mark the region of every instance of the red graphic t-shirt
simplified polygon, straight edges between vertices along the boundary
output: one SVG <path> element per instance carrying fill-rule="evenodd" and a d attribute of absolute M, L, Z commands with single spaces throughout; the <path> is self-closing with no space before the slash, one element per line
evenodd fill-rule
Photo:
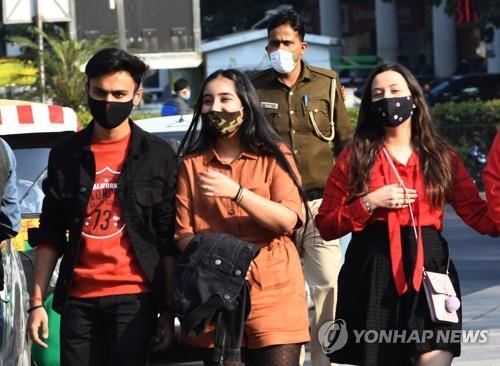
<path fill-rule="evenodd" d="M 70 296 L 83 298 L 113 295 L 142 293 L 149 291 L 146 279 L 134 255 L 126 230 L 126 226 L 121 217 L 121 212 L 116 192 L 122 167 L 127 154 L 130 140 L 130 134 L 121 139 L 112 141 L 92 141 L 91 148 L 95 158 L 96 170 L 95 181 L 88 204 L 82 232 L 82 243 L 77 263 L 75 267 L 73 284 Z"/>

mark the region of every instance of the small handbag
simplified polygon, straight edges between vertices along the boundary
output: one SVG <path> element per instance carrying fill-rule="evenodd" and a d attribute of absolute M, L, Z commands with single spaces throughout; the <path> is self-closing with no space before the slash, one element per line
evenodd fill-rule
<path fill-rule="evenodd" d="M 457 311 L 460 307 L 461 303 L 457 296 L 449 275 L 450 255 L 448 251 L 448 257 L 446 273 L 433 272 L 423 269 L 423 278 L 422 282 L 428 304 L 431 320 L 436 323 L 459 323 Z M 406 188 L 389 155 L 385 148 L 382 148 L 400 184 L 406 194 Z M 415 238 L 418 242 L 418 237 L 412 205 L 409 203 L 410 214 L 412 222 Z"/>
<path fill-rule="evenodd" d="M 450 279 L 448 273 L 443 273 L 424 271 L 423 281 L 423 285 L 427 300 L 432 321 L 438 323 L 458 323 L 459 320 L 457 311 L 460 306 L 460 301 L 456 296 L 456 292 Z"/>

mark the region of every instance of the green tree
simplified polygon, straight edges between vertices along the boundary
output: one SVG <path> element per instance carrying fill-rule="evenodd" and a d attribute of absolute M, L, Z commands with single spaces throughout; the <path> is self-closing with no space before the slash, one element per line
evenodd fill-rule
<path fill-rule="evenodd" d="M 85 103 L 85 90 L 84 85 L 85 79 L 85 75 L 82 70 L 83 66 L 94 53 L 98 50 L 116 43 L 116 36 L 102 36 L 94 41 L 90 42 L 86 40 L 77 41 L 70 38 L 69 34 L 61 28 L 57 28 L 55 34 L 48 34 L 42 30 L 34 28 L 36 34 L 40 34 L 43 38 L 45 42 L 44 56 L 45 64 L 46 86 L 45 94 L 56 104 L 70 107 L 76 110 L 82 109 Z M 10 36 L 9 41 L 17 43 L 22 47 L 32 52 L 27 52 L 28 57 L 33 58 L 37 66 L 39 61 L 37 55 L 38 45 L 33 40 L 28 37 L 18 36 Z"/>

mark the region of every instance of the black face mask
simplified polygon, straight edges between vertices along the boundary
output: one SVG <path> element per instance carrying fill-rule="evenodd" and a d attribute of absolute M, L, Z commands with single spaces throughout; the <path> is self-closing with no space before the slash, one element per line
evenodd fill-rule
<path fill-rule="evenodd" d="M 379 125 L 389 127 L 396 127 L 413 115 L 413 101 L 410 95 L 405 97 L 385 98 L 371 103 L 371 110 L 372 116 Z"/>
<path fill-rule="evenodd" d="M 124 102 L 106 101 L 97 100 L 88 95 L 88 104 L 90 112 L 97 123 L 104 128 L 109 129 L 113 129 L 122 123 L 130 114 L 133 108 L 133 97 L 130 101 Z"/>

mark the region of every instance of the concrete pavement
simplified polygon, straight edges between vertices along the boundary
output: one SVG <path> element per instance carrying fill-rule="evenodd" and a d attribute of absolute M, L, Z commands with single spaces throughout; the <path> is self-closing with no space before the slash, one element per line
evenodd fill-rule
<path fill-rule="evenodd" d="M 488 341 L 482 344 L 478 343 L 470 343 L 462 344 L 462 353 L 461 357 L 454 359 L 452 366 L 496 366 L 500 365 L 500 284 L 463 296 L 462 300 L 463 306 L 463 330 L 488 330 Z M 203 365 L 199 362 L 188 362 L 184 363 L 167 363 L 186 366 L 191 365 Z M 304 366 L 311 366 L 309 352 L 307 352 Z M 154 365 L 167 365 L 163 363 L 154 363 Z"/>
<path fill-rule="evenodd" d="M 454 360 L 453 366 L 496 366 L 500 365 L 500 285 L 496 285 L 464 296 L 462 300 L 463 304 L 463 330 L 488 330 L 488 340 L 485 344 L 474 343 L 462 344 L 462 355 Z"/>
<path fill-rule="evenodd" d="M 488 330 L 488 341 L 485 343 L 462 343 L 462 353 L 460 357 L 454 359 L 452 366 L 500 366 L 500 285 L 498 285 L 475 292 L 469 294 L 462 297 L 463 313 L 463 330 L 475 330 L 479 331 L 484 330 Z M 311 366 L 309 354 L 307 351 L 304 366 Z"/>

